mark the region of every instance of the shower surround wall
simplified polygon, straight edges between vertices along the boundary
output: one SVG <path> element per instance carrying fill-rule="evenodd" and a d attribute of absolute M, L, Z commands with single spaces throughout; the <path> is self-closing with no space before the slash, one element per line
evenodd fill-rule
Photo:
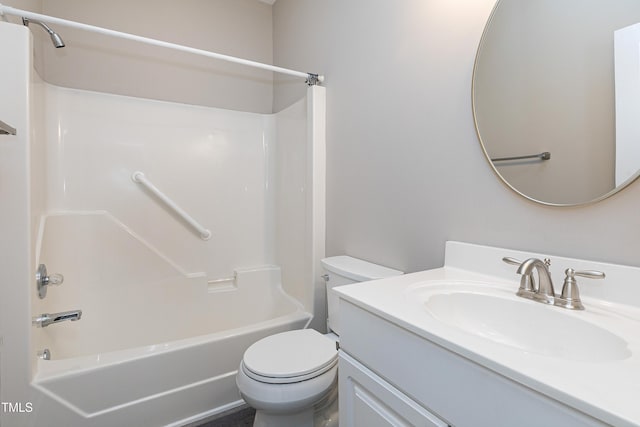
<path fill-rule="evenodd" d="M 205 275 L 209 280 L 232 276 L 234 268 L 275 263 L 274 228 L 275 208 L 274 201 L 275 159 L 274 120 L 270 116 L 147 100 L 47 86 L 46 98 L 47 124 L 47 211 L 107 211 L 151 246 L 159 251 L 181 271 L 190 276 Z M 149 180 L 213 234 L 207 242 L 140 185 L 132 181 L 132 173 L 141 170 Z"/>
<path fill-rule="evenodd" d="M 19 129 L 18 136 L 0 140 L 2 205 L 1 231 L 12 243 L 1 248 L 5 281 L 0 286 L 0 350 L 2 402 L 33 402 L 33 414 L 2 414 L 2 426 L 23 425 L 27 416 L 33 426 L 56 422 L 82 426 L 135 425 L 181 425 L 241 404 L 233 378 L 244 349 L 262 336 L 307 325 L 314 311 L 314 295 L 321 287 L 319 259 L 324 255 L 324 89 L 310 87 L 307 98 L 274 115 L 240 112 L 62 88 L 43 83 L 32 69 L 30 32 L 25 28 L 0 22 L 0 40 L 11 40 L 12 66 L 0 85 L 3 98 L 13 100 L 0 108 L 3 119 Z M 135 171 L 142 171 L 148 179 L 213 234 L 207 242 L 148 191 L 130 178 Z M 62 286 L 50 288 L 44 301 L 35 296 L 34 271 L 40 261 L 66 277 Z M 82 308 L 83 319 L 38 329 L 30 326 L 31 316 Z M 51 349 L 52 361 L 37 360 L 36 352 L 46 347 Z M 106 389 L 94 386 L 111 381 Z"/>

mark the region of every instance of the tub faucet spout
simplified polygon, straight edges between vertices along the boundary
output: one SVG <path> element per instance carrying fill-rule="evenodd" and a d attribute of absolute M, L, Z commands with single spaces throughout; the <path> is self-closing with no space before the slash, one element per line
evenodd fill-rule
<path fill-rule="evenodd" d="M 34 325 L 37 327 L 46 327 L 54 323 L 62 322 L 67 320 L 71 321 L 75 321 L 80 320 L 82 314 L 82 310 L 73 310 L 64 312 L 49 314 L 45 313 L 33 318 L 32 323 Z"/>

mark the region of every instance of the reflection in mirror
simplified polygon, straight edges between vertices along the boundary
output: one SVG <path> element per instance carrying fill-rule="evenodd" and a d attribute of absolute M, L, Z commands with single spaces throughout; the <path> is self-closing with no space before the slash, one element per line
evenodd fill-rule
<path fill-rule="evenodd" d="M 485 153 L 500 177 L 512 188 L 524 196 L 545 204 L 572 205 L 587 203 L 604 198 L 634 180 L 640 166 L 640 27 L 640 0 L 499 0 L 487 25 L 477 55 L 473 80 L 473 108 L 477 131 Z M 536 156 L 531 158 L 513 159 L 522 156 Z"/>

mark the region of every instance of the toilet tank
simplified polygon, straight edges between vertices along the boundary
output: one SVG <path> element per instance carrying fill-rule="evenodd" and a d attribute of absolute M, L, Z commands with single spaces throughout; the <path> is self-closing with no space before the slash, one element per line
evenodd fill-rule
<path fill-rule="evenodd" d="M 403 272 L 351 257 L 342 255 L 342 256 L 329 257 L 321 260 L 321 264 L 326 273 L 325 278 L 326 282 L 328 315 L 327 324 L 328 330 L 332 331 L 338 335 L 340 334 L 339 328 L 338 297 L 332 290 L 334 287 L 349 284 L 397 276 L 403 274 Z"/>

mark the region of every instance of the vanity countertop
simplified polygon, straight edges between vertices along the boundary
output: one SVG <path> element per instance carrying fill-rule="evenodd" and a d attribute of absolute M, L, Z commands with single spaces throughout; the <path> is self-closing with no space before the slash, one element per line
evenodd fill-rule
<path fill-rule="evenodd" d="M 503 255 L 523 259 L 540 255 L 497 248 L 491 248 L 448 241 L 445 267 L 390 278 L 333 288 L 339 297 L 476 363 L 606 423 L 617 426 L 640 426 L 640 307 L 614 301 L 624 294 L 624 289 L 608 289 L 611 299 L 594 298 L 586 279 L 580 283 L 586 311 L 573 311 L 515 297 L 519 304 L 532 304 L 541 309 L 559 311 L 561 320 L 554 328 L 562 328 L 563 319 L 573 322 L 588 323 L 619 338 L 626 345 L 621 356 L 600 359 L 578 354 L 558 357 L 503 344 L 444 322 L 425 309 L 424 301 L 416 297 L 416 289 L 433 284 L 441 288 L 449 284 L 463 284 L 467 289 L 490 284 L 494 291 L 511 297 L 519 287 L 519 279 L 513 266 L 503 266 L 500 260 Z M 615 280 L 624 277 L 629 280 L 640 273 L 638 268 L 556 257 L 554 262 L 564 267 L 603 269 Z M 473 253 L 473 261 L 491 260 L 481 272 L 471 263 L 473 270 L 461 268 Z M 536 328 L 536 318 L 521 326 L 524 335 L 529 328 Z M 557 293 L 563 284 L 555 278 Z M 635 302 L 636 295 L 629 295 L 629 300 Z M 485 251 L 479 256 L 475 256 L 477 251 Z M 610 280 L 608 286 L 615 287 Z"/>

